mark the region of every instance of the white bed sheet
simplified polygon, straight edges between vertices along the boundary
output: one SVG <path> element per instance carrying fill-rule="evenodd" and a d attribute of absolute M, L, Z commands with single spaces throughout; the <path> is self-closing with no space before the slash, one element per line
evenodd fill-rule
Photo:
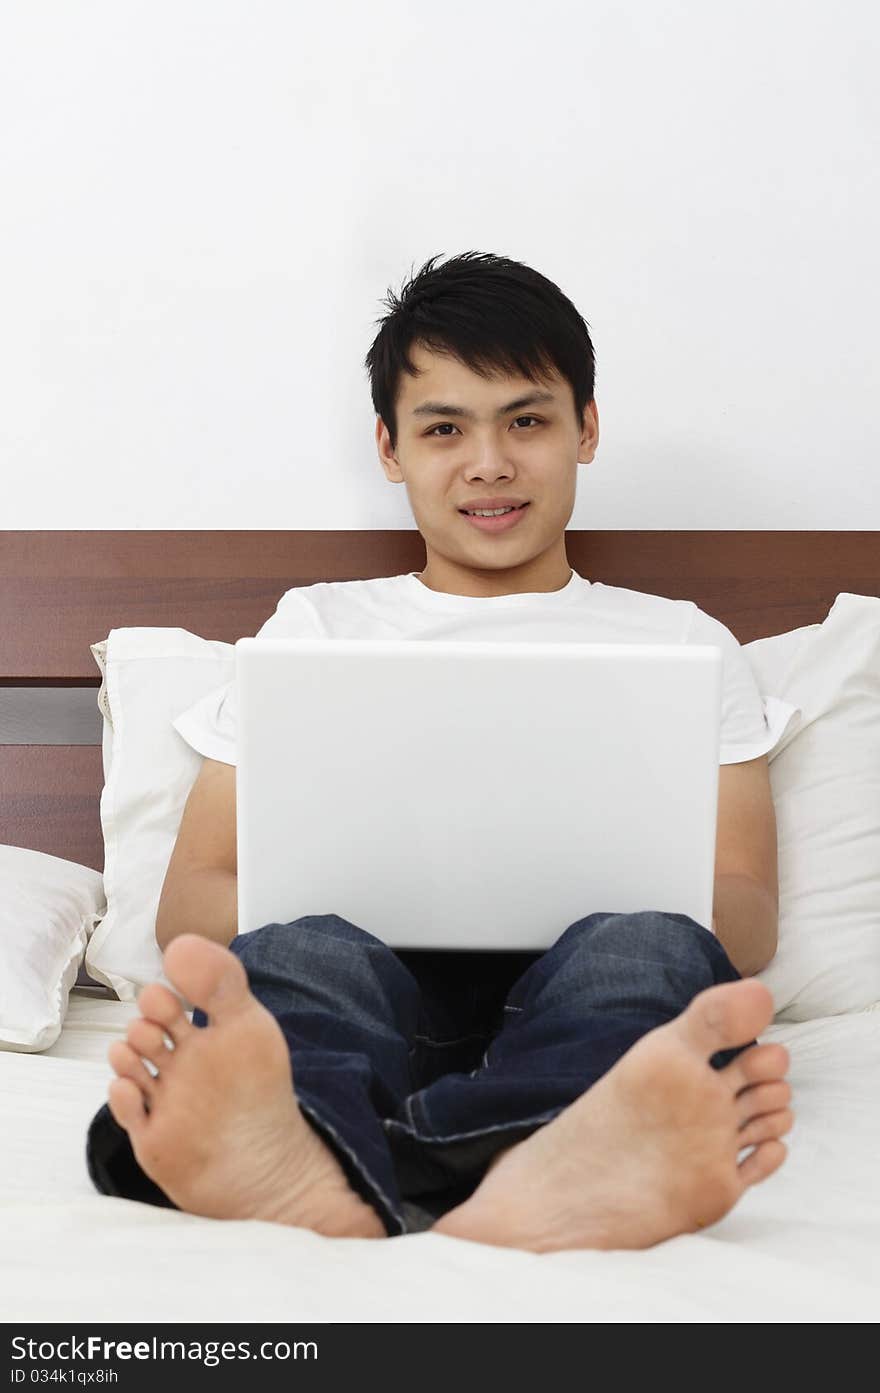
<path fill-rule="evenodd" d="M 73 992 L 63 1035 L 42 1055 L 0 1052 L 0 1095 L 5 1137 L 0 1164 L 0 1307 L 4 1321 L 580 1322 L 875 1321 L 880 1315 L 880 1011 L 770 1027 L 760 1039 L 782 1041 L 790 1050 L 796 1124 L 786 1138 L 790 1153 L 780 1172 L 750 1190 L 724 1220 L 700 1234 L 682 1236 L 640 1252 L 571 1251 L 539 1255 L 422 1232 L 384 1240 L 326 1238 L 308 1230 L 255 1222 L 216 1221 L 100 1195 L 93 1189 L 84 1160 L 85 1131 L 113 1076 L 105 1057 L 110 1040 L 121 1037 L 137 1006 Z"/>

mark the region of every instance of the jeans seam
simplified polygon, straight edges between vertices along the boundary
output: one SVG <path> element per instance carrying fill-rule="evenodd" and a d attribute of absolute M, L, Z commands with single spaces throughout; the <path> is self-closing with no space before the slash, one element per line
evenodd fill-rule
<path fill-rule="evenodd" d="M 363 1163 L 339 1134 L 337 1130 L 315 1109 L 308 1103 L 299 1098 L 298 1103 L 301 1111 L 312 1117 L 321 1127 L 326 1129 L 349 1158 L 364 1180 L 380 1198 L 388 1211 L 399 1224 L 401 1235 L 407 1232 L 405 1221 L 381 1186 L 366 1168 Z"/>
<path fill-rule="evenodd" d="M 412 1037 L 415 1040 L 439 1048 L 460 1044 L 473 1039 L 483 1038 L 485 1031 L 479 1031 L 449 1040 L 437 1041 L 429 1037 L 417 1034 Z"/>
<path fill-rule="evenodd" d="M 548 1121 L 560 1114 L 564 1107 L 557 1107 L 547 1112 L 528 1118 L 496 1124 L 468 1132 L 463 1132 L 441 1136 L 427 1135 L 418 1131 L 408 1097 L 405 1110 L 410 1119 L 411 1127 L 397 1119 L 385 1119 L 383 1125 L 387 1131 L 397 1129 L 410 1133 L 417 1140 L 421 1142 L 441 1144 L 483 1136 L 498 1132 Z"/>
<path fill-rule="evenodd" d="M 417 1125 L 414 1118 L 412 1108 L 412 1100 L 414 1095 L 410 1093 L 405 1100 L 404 1109 L 411 1125 L 411 1131 L 414 1136 L 418 1136 Z"/>

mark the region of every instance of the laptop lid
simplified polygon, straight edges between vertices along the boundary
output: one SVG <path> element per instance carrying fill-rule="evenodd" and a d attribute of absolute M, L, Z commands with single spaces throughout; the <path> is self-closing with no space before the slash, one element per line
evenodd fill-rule
<path fill-rule="evenodd" d="M 239 933 L 309 915 L 336 914 L 395 948 L 545 950 L 574 922 L 591 913 L 654 910 L 687 914 L 711 930 L 720 745 L 722 655 L 717 646 L 445 640 L 263 639 L 245 637 L 234 644 L 238 711 L 237 830 Z"/>

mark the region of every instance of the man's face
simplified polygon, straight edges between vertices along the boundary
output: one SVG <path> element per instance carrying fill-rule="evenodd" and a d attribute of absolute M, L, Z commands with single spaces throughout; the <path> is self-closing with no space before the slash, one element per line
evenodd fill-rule
<path fill-rule="evenodd" d="M 586 408 L 580 432 L 575 422 L 572 388 L 558 373 L 544 385 L 516 376 L 486 380 L 452 358 L 415 346 L 410 353 L 420 376 L 404 375 L 397 410 L 398 438 L 394 454 L 385 422 L 377 418 L 376 437 L 381 463 L 389 482 L 404 482 L 410 506 L 426 547 L 427 564 L 421 578 L 431 589 L 473 596 L 559 589 L 568 581 L 571 569 L 565 555 L 564 532 L 574 508 L 578 462 L 591 463 L 598 441 L 598 415 L 594 400 Z M 512 528 L 497 532 L 479 529 L 459 510 L 484 498 L 498 498 L 529 502 Z M 429 404 L 460 408 L 465 414 L 425 407 Z M 547 392 L 549 399 L 512 404 Z"/>

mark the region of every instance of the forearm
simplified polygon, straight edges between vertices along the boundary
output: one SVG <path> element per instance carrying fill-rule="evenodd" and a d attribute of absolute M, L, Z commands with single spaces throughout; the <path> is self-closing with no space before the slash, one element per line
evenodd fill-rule
<path fill-rule="evenodd" d="M 172 939 L 183 933 L 196 933 L 227 947 L 237 933 L 237 874 L 221 869 L 199 869 L 185 875 L 178 875 L 173 886 L 165 883 L 158 907 L 155 929 L 157 943 L 163 951 Z"/>
<path fill-rule="evenodd" d="M 771 894 L 761 885 L 746 876 L 736 875 L 723 875 L 716 878 L 713 908 L 713 929 L 731 961 L 742 977 L 757 974 L 769 964 L 776 952 L 778 937 L 778 913 Z"/>

